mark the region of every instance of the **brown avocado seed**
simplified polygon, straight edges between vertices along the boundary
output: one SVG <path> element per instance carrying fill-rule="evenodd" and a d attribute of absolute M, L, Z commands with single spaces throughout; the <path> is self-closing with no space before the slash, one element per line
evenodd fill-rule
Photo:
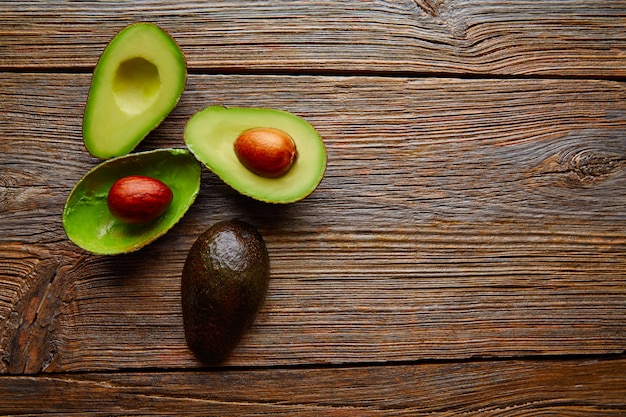
<path fill-rule="evenodd" d="M 292 166 L 297 156 L 297 152 L 295 143 L 291 137 L 286 132 L 273 128 L 255 128 L 246 130 L 239 135 L 234 144 L 235 153 L 242 164 L 248 169 L 256 174 L 264 177 L 273 178 L 278 177 L 286 173 Z"/>
<path fill-rule="evenodd" d="M 153 220 L 164 214 L 171 203 L 173 198 L 173 192 L 168 186 L 159 180 L 151 177 L 136 175 L 124 177 L 116 181 L 110 189 L 107 198 L 108 207 L 113 216 L 123 222 L 132 224 L 143 223 Z"/>

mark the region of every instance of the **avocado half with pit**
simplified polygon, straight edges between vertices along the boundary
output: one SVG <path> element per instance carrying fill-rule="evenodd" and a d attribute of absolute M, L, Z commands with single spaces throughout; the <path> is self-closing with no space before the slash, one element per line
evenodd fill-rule
<path fill-rule="evenodd" d="M 307 197 L 315 190 L 322 179 L 326 168 L 326 148 L 320 136 L 310 123 L 295 115 L 285 111 L 263 108 L 250 108 L 215 106 L 210 106 L 194 114 L 186 125 L 184 135 L 186 145 L 196 157 L 227 184 L 242 194 L 267 203 L 292 203 Z M 284 160 L 275 170 L 275 175 L 271 172 L 266 175 L 245 162 L 249 159 L 256 159 L 259 167 L 268 166 L 270 170 L 274 170 L 272 159 Z M 264 153 L 270 147 L 279 148 L 276 152 L 272 150 Z M 237 145 L 243 152 L 238 153 Z"/>
<path fill-rule="evenodd" d="M 83 137 L 86 148 L 93 156 L 103 159 L 124 155 L 133 150 L 144 138 L 148 133 L 158 126 L 177 104 L 186 84 L 187 72 L 185 58 L 177 43 L 162 29 L 151 23 L 140 22 L 132 24 L 121 30 L 110 42 L 103 52 L 95 68 L 83 118 Z"/>
<path fill-rule="evenodd" d="M 135 251 L 147 245 L 166 233 L 181 219 L 195 200 L 200 188 L 201 166 L 195 157 L 186 149 L 161 149 L 157 150 L 131 154 L 107 160 L 90 170 L 73 188 L 65 204 L 62 221 L 67 235 L 76 245 L 94 254 L 111 255 Z M 108 199 L 111 188 L 119 180 L 131 176 L 142 176 L 158 180 L 171 189 L 172 199 L 166 211 L 157 218 L 144 223 L 134 224 L 123 221 L 114 215 L 110 209 Z"/>

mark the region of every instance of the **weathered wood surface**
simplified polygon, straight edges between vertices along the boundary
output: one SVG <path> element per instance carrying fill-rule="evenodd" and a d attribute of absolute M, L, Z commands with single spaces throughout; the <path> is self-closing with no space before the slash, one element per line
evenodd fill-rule
<path fill-rule="evenodd" d="M 237 195 L 207 172 L 197 202 L 176 229 L 142 252 L 117 257 L 88 256 L 66 240 L 59 217 L 71 186 L 97 162 L 84 151 L 80 131 L 82 100 L 88 89 L 89 75 L 11 74 L 0 77 L 5 97 L 1 105 L 3 207 L 3 372 L 74 371 L 123 368 L 196 366 L 184 343 L 180 317 L 179 282 L 186 251 L 202 230 L 220 219 L 239 216 L 257 225 L 266 238 L 272 258 L 272 280 L 266 305 L 248 336 L 231 358 L 231 365 L 269 365 L 361 362 L 485 356 L 551 355 L 623 352 L 626 341 L 626 140 L 625 85 L 607 81 L 539 80 L 535 81 L 261 76 L 191 76 L 185 94 L 171 117 L 142 145 L 142 149 L 183 146 L 182 131 L 189 115 L 208 104 L 274 107 L 300 114 L 315 125 L 328 144 L 328 171 L 318 190 L 304 201 L 284 208 L 256 203 Z"/>
<path fill-rule="evenodd" d="M 384 0 L 366 1 L 344 0 L 322 2 L 310 0 L 183 2 L 141 1 L 105 2 L 19 1 L 0 2 L 0 69 L 92 68 L 108 40 L 125 24 L 139 20 L 157 21 L 179 41 L 191 68 L 219 71 L 251 71 L 314 72 L 318 71 L 413 72 L 432 74 L 545 75 L 607 77 L 626 76 L 626 5 L 623 0 L 516 0 Z"/>
<path fill-rule="evenodd" d="M 0 415 L 42 415 L 341 415 L 623 415 L 626 411 L 626 100 L 626 4 L 621 1 L 413 1 L 263 2 L 129 3 L 2 2 L 0 11 Z M 89 256 L 67 240 L 60 222 L 63 205 L 74 183 L 98 162 L 83 149 L 80 127 L 91 71 L 103 46 L 117 30 L 133 20 L 152 20 L 172 32 L 187 55 L 191 75 L 179 106 L 137 150 L 182 146 L 183 125 L 193 113 L 210 104 L 269 107 L 291 111 L 312 122 L 328 146 L 328 171 L 318 190 L 305 200 L 289 206 L 264 205 L 238 195 L 205 169 L 201 193 L 189 212 L 170 233 L 137 253 L 112 257 Z M 272 260 L 272 277 L 267 300 L 257 320 L 223 367 L 209 371 L 189 353 L 184 341 L 180 304 L 180 274 L 187 250 L 205 227 L 231 216 L 251 221 L 264 233 Z"/>
<path fill-rule="evenodd" d="M 8 413 L 18 414 L 28 409 L 31 416 L 87 414 L 97 416 L 122 415 L 144 415 L 227 416 L 233 415 L 318 417 L 322 416 L 369 417 L 392 416 L 534 416 L 541 415 L 576 416 L 623 416 L 626 385 L 625 360 L 584 359 L 575 361 L 529 361 L 521 360 L 453 364 L 449 363 L 366 367 L 362 368 L 255 369 L 203 372 L 170 372 L 54 374 L 0 378 L 0 398 L 12 398 L 9 403 L 0 407 Z"/>

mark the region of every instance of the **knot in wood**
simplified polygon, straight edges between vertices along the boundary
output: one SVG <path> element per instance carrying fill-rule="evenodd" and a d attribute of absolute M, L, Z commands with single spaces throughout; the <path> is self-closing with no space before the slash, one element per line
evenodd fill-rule
<path fill-rule="evenodd" d="M 593 150 L 589 149 L 585 149 L 568 155 L 567 165 L 570 171 L 574 173 L 582 180 L 592 180 L 609 175 L 611 172 L 615 171 L 624 160 L 617 155 L 600 154 Z"/>

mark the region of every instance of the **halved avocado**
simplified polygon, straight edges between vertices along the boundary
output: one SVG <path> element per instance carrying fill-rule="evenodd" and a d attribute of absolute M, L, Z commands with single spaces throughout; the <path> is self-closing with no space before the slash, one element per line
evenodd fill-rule
<path fill-rule="evenodd" d="M 264 202 L 275 203 L 290 203 L 303 199 L 314 191 L 323 177 L 326 167 L 326 149 L 320 136 L 310 124 L 294 114 L 274 109 L 210 106 L 196 113 L 187 123 L 184 134 L 186 144 L 194 155 L 225 182 L 240 193 Z M 296 146 L 297 156 L 289 170 L 281 176 L 270 178 L 256 174 L 241 163 L 234 149 L 234 143 L 243 132 L 257 128 L 268 128 L 277 129 L 286 133 L 292 138 Z"/>
<path fill-rule="evenodd" d="M 133 150 L 149 132 L 159 125 L 177 104 L 185 86 L 187 74 L 185 58 L 177 43 L 165 32 L 154 24 L 141 22 L 130 25 L 120 31 L 111 41 L 102 54 L 94 71 L 83 119 L 83 134 L 85 146 L 93 156 L 103 159 L 124 155 Z"/>
<path fill-rule="evenodd" d="M 108 160 L 89 171 L 76 185 L 71 192 L 66 202 L 63 214 L 63 225 L 68 236 L 76 245 L 92 253 L 110 255 L 135 251 L 145 246 L 164 234 L 180 220 L 195 200 L 200 188 L 201 165 L 193 155 L 184 149 L 161 149 L 140 153 L 136 153 Z M 158 179 L 168 186 L 173 191 L 173 199 L 166 212 L 153 221 L 139 224 L 130 224 L 117 219 L 108 208 L 107 197 L 111 186 L 119 179 L 131 175 L 140 175 Z"/>

